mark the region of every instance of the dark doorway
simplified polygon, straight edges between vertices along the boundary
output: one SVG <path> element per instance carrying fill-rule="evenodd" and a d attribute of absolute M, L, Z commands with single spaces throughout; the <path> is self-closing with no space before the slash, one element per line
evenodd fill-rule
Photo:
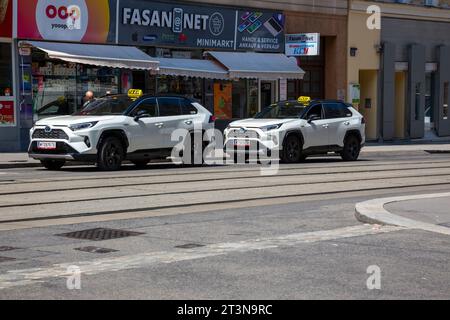
<path fill-rule="evenodd" d="M 274 102 L 273 97 L 273 84 L 270 82 L 262 82 L 261 85 L 261 108 L 264 108 L 270 105 Z"/>

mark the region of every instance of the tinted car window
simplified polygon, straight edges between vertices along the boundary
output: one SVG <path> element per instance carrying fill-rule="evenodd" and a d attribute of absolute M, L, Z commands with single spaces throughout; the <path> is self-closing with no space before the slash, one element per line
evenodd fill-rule
<path fill-rule="evenodd" d="M 158 116 L 157 115 L 157 105 L 156 100 L 155 98 L 151 98 L 143 101 L 134 109 L 131 115 L 131 116 L 135 116 L 140 112 L 144 112 L 152 117 Z"/>
<path fill-rule="evenodd" d="M 182 110 L 182 114 L 185 115 L 194 115 L 198 114 L 198 110 L 193 106 L 192 102 L 188 100 L 184 100 L 183 103 Z"/>
<path fill-rule="evenodd" d="M 263 110 L 254 117 L 257 119 L 282 119 L 299 118 L 304 111 L 305 110 L 305 106 L 295 101 L 283 101 L 276 104 L 271 105 Z"/>
<path fill-rule="evenodd" d="M 177 116 L 181 115 L 181 109 L 180 100 L 182 99 L 176 98 L 158 98 L 159 111 L 159 115 L 162 117 L 171 116 Z"/>
<path fill-rule="evenodd" d="M 96 99 L 90 102 L 86 105 L 84 109 L 74 115 L 96 115 L 100 116 L 107 115 L 120 115 L 124 113 L 130 106 L 134 101 L 126 96 L 111 96 L 107 97 Z"/>
<path fill-rule="evenodd" d="M 324 105 L 326 117 L 327 119 L 331 119 L 342 118 L 351 117 L 352 115 L 351 111 L 344 105 L 340 103 L 327 103 Z"/>
<path fill-rule="evenodd" d="M 322 105 L 318 104 L 318 105 L 313 106 L 307 113 L 305 117 L 305 119 L 309 119 L 313 115 L 320 118 L 321 119 L 323 119 L 322 110 Z"/>

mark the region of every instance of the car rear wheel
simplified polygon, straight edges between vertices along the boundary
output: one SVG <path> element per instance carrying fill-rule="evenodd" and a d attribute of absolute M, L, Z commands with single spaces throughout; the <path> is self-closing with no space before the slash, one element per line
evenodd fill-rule
<path fill-rule="evenodd" d="M 100 169 L 104 171 L 116 171 L 120 169 L 123 161 L 125 157 L 125 151 L 122 143 L 119 138 L 113 137 L 109 137 L 104 139 L 99 148 L 98 160 L 97 164 Z"/>
<path fill-rule="evenodd" d="M 344 161 L 356 161 L 359 157 L 361 149 L 361 145 L 359 140 L 356 136 L 352 135 L 351 135 L 346 138 L 344 145 L 344 149 L 341 153 L 341 156 Z"/>
<path fill-rule="evenodd" d="M 46 169 L 54 171 L 60 170 L 65 164 L 65 161 L 63 160 L 41 160 L 41 163 Z"/>
<path fill-rule="evenodd" d="M 297 163 L 303 160 L 305 158 L 302 154 L 302 147 L 300 139 L 295 135 L 291 135 L 286 138 L 286 139 L 283 146 L 283 151 L 281 157 L 282 161 L 286 163 Z"/>

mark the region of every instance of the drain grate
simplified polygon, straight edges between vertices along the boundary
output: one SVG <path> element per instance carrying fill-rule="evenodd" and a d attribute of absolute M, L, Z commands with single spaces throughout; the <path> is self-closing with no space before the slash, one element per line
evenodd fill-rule
<path fill-rule="evenodd" d="M 8 246 L 0 246 L 0 252 L 4 252 L 9 251 L 18 250 L 21 248 L 17 248 Z"/>
<path fill-rule="evenodd" d="M 76 248 L 75 250 L 84 252 L 100 254 L 105 254 L 109 253 L 118 252 L 118 250 L 104 248 L 89 246 L 88 247 Z"/>
<path fill-rule="evenodd" d="M 133 231 L 111 229 L 101 228 L 94 229 L 84 230 L 61 234 L 56 235 L 58 236 L 70 238 L 84 240 L 99 241 L 108 240 L 136 236 L 142 235 L 145 233 L 131 232 Z"/>
<path fill-rule="evenodd" d="M 177 246 L 174 248 L 185 249 L 192 249 L 196 248 L 205 247 L 205 245 L 195 244 L 186 244 L 184 245 Z"/>
<path fill-rule="evenodd" d="M 17 260 L 14 258 L 4 257 L 0 256 L 0 263 L 13 261 Z"/>

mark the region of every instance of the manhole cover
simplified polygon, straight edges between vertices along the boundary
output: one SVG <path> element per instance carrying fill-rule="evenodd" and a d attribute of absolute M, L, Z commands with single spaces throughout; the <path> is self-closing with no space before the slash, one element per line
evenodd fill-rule
<path fill-rule="evenodd" d="M 13 261 L 17 260 L 14 258 L 4 257 L 0 256 L 0 263 Z"/>
<path fill-rule="evenodd" d="M 205 245 L 195 244 L 186 244 L 184 245 L 177 246 L 174 248 L 185 249 L 192 249 L 196 248 L 205 247 Z"/>
<path fill-rule="evenodd" d="M 77 248 L 74 250 L 91 253 L 104 254 L 109 253 L 118 252 L 118 250 L 103 248 L 90 246 L 88 247 Z"/>
<path fill-rule="evenodd" d="M 0 246 L 0 252 L 4 252 L 8 251 L 19 250 L 20 248 L 11 247 L 7 246 Z"/>
<path fill-rule="evenodd" d="M 120 230 L 100 228 L 95 228 L 97 229 L 93 229 L 78 231 L 62 234 L 56 235 L 58 236 L 76 239 L 87 240 L 98 241 L 115 239 L 129 237 L 142 235 L 143 233 L 134 232 L 125 230 Z"/>

